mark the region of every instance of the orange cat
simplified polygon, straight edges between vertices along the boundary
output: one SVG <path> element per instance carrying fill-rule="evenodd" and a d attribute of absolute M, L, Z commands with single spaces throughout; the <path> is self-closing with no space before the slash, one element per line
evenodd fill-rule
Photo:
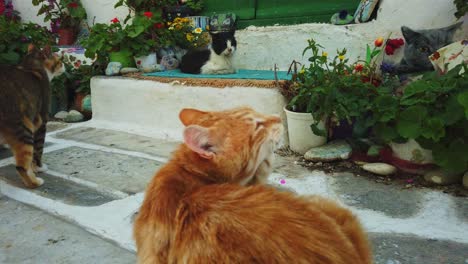
<path fill-rule="evenodd" d="M 184 131 L 184 142 L 174 154 L 172 159 L 158 172 L 147 188 L 145 198 L 135 223 L 134 229 L 139 263 L 287 263 L 342 263 L 350 264 L 371 263 L 371 255 L 366 236 L 355 216 L 349 211 L 330 201 L 317 197 L 300 197 L 291 193 L 279 191 L 271 187 L 254 183 L 263 183 L 270 172 L 274 149 L 281 137 L 282 125 L 279 117 L 262 115 L 248 108 L 240 108 L 221 112 L 204 112 L 193 109 L 184 109 L 180 114 L 180 119 L 186 127 Z"/>

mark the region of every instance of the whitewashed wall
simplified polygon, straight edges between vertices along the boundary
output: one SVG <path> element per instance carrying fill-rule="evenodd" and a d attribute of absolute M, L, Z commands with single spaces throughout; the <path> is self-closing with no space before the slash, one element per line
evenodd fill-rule
<path fill-rule="evenodd" d="M 386 36 L 391 32 L 393 37 L 401 37 L 400 26 L 405 25 L 415 29 L 434 28 L 447 26 L 456 22 L 454 15 L 455 7 L 452 0 L 381 0 L 377 19 L 364 24 L 340 26 L 319 23 L 288 26 L 253 27 L 237 31 L 238 47 L 238 52 L 236 56 L 236 63 L 239 68 L 272 69 L 275 63 L 283 70 L 287 68 L 293 59 L 304 62 L 305 60 L 301 55 L 306 44 L 306 40 L 312 37 L 325 47 L 331 56 L 339 48 L 348 48 L 349 56 L 354 60 L 364 55 L 366 42 L 370 44 L 379 36 Z M 96 22 L 106 22 L 115 17 L 122 19 L 126 16 L 128 11 L 124 8 L 114 9 L 114 5 L 117 0 L 81 0 L 88 13 L 88 21 L 90 25 L 94 18 Z M 42 17 L 36 17 L 37 8 L 32 5 L 30 0 L 13 0 L 16 8 L 21 14 L 24 20 L 42 23 Z M 465 15 L 464 31 L 458 34 L 467 37 L 468 35 L 468 19 Z M 398 59 L 398 54 L 394 57 Z"/>
<path fill-rule="evenodd" d="M 128 13 L 128 9 L 123 7 L 118 8 L 114 10 L 114 6 L 117 0 L 81 0 L 82 3 L 87 12 L 88 16 L 88 24 L 92 26 L 93 20 L 96 23 L 108 23 L 112 18 L 116 17 L 122 20 L 126 17 Z M 14 8 L 19 11 L 21 16 L 24 21 L 31 21 L 43 25 L 49 26 L 49 23 L 43 23 L 43 16 L 36 16 L 37 12 L 40 6 L 33 6 L 30 0 L 13 0 Z"/>

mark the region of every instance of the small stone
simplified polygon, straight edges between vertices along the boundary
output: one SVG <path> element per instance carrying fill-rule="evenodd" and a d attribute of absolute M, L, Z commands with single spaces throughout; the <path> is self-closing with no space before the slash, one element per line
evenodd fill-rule
<path fill-rule="evenodd" d="M 438 170 L 434 170 L 430 171 L 424 175 L 424 179 L 429 182 L 434 183 L 440 185 L 447 185 L 461 182 L 464 176 L 463 176 L 459 174 L 449 173 L 444 171 L 440 169 L 436 169 Z"/>
<path fill-rule="evenodd" d="M 338 160 L 345 160 L 349 158 L 352 150 L 350 145 L 346 141 L 340 140 L 336 140 L 322 146 L 313 148 L 308 151 L 303 157 L 307 160 L 316 162 L 320 161 L 327 162 Z"/>
<path fill-rule="evenodd" d="M 363 169 L 367 171 L 378 175 L 382 175 L 385 176 L 393 174 L 397 171 L 396 167 L 393 166 L 385 163 L 367 163 L 362 166 Z"/>
<path fill-rule="evenodd" d="M 108 76 L 112 76 L 117 75 L 119 74 L 122 67 L 122 64 L 119 62 L 109 62 L 105 71 L 105 74 Z"/>
<path fill-rule="evenodd" d="M 66 111 L 61 111 L 57 113 L 54 115 L 55 118 L 63 120 L 64 119 L 65 119 L 68 114 L 68 112 Z"/>
<path fill-rule="evenodd" d="M 139 72 L 139 69 L 137 68 L 129 67 L 125 67 L 121 69 L 120 72 L 122 74 L 132 73 Z"/>
<path fill-rule="evenodd" d="M 71 110 L 66 117 L 64 121 L 70 123 L 83 121 L 84 117 L 81 113 L 75 110 Z"/>
<path fill-rule="evenodd" d="M 463 184 L 464 188 L 468 189 L 468 172 L 466 172 L 463 177 Z"/>

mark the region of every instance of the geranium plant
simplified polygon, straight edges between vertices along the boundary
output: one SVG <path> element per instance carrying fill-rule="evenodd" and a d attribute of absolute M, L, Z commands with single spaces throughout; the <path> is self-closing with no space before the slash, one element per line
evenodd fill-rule
<path fill-rule="evenodd" d="M 336 56 L 329 61 L 327 52 L 320 50 L 324 48 L 312 40 L 308 40 L 308 45 L 302 54 L 312 51 L 309 59 L 310 65 L 301 69 L 298 74 L 293 86 L 297 95 L 292 98 L 287 107 L 289 110 L 297 112 L 311 113 L 315 121 L 311 126 L 313 132 L 317 135 L 327 136 L 326 131 L 321 131 L 317 126 L 321 120 L 325 120 L 327 125 L 327 129 L 332 129 L 342 121 L 351 123 L 365 118 L 371 107 L 371 103 L 378 93 L 376 87 L 367 82 L 362 81 L 361 75 L 355 73 L 358 67 L 348 64 L 347 52 L 346 49 L 338 50 Z"/>
<path fill-rule="evenodd" d="M 468 69 L 467 65 L 459 65 L 444 75 L 440 75 L 436 72 L 427 73 L 420 79 L 413 82 L 406 86 L 401 97 L 386 95 L 379 96 L 374 102 L 372 114 L 368 118 L 373 134 L 381 142 L 387 143 L 392 141 L 403 142 L 409 139 L 415 139 L 421 146 L 432 151 L 435 163 L 448 171 L 461 173 L 468 170 L 468 89 L 468 77 L 466 73 Z M 464 72 L 460 73 L 463 68 Z"/>
<path fill-rule="evenodd" d="M 78 30 L 81 22 L 87 18 L 86 10 L 84 8 L 80 0 L 31 0 L 34 6 L 40 6 L 37 16 L 44 15 L 44 22 L 51 21 L 52 27 L 67 28 Z"/>
<path fill-rule="evenodd" d="M 37 47 L 41 48 L 47 45 L 51 45 L 53 43 L 53 39 L 52 35 L 48 29 L 39 25 L 32 23 L 22 23 L 18 21 L 10 19 L 4 16 L 0 16 L 0 64 L 17 64 L 20 60 L 27 52 L 28 43 L 32 43 Z"/>

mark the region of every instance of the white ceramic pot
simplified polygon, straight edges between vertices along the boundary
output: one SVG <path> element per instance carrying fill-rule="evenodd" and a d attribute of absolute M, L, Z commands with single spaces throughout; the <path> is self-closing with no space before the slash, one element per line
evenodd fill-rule
<path fill-rule="evenodd" d="M 389 144 L 393 152 L 394 156 L 400 159 L 412 162 L 418 164 L 430 164 L 434 162 L 432 154 L 432 151 L 422 148 L 414 139 L 410 139 L 405 143 L 400 144 L 392 142 Z"/>
<path fill-rule="evenodd" d="M 154 52 L 148 55 L 144 56 L 134 57 L 135 63 L 138 69 L 148 68 L 149 67 L 157 64 L 157 54 Z"/>
<path fill-rule="evenodd" d="M 325 144 L 327 140 L 326 137 L 320 136 L 315 135 L 312 130 L 310 126 L 315 121 L 310 113 L 299 113 L 290 111 L 284 108 L 286 114 L 290 149 L 301 154 L 305 153 L 311 148 L 320 146 Z M 325 130 L 325 126 L 323 122 L 320 122 L 318 126 L 321 129 Z"/>

